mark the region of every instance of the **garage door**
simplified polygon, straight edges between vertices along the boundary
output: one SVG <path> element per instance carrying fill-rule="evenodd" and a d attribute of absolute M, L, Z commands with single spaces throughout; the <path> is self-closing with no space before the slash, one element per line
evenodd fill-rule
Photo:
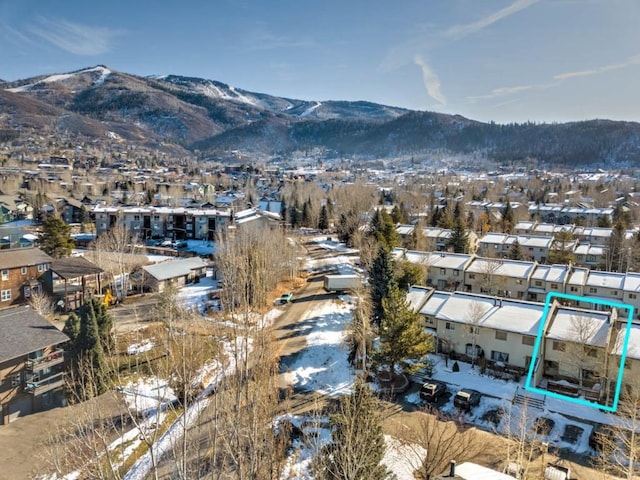
<path fill-rule="evenodd" d="M 31 413 L 32 409 L 32 400 L 31 396 L 25 396 L 15 399 L 9 403 L 8 407 L 9 417 L 9 423 L 21 416 Z"/>

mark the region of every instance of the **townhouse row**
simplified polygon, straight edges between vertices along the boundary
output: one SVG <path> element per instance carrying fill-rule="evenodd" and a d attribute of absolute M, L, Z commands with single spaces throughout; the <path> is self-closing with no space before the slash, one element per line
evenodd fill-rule
<path fill-rule="evenodd" d="M 640 322 L 640 273 L 634 272 L 620 273 L 591 270 L 585 267 L 558 264 L 550 265 L 541 265 L 534 261 L 521 261 L 481 257 L 476 255 L 441 252 L 423 252 L 396 248 L 391 252 L 395 258 L 402 258 L 414 263 L 423 265 L 426 270 L 426 284 L 439 290 L 495 295 L 520 300 L 543 302 L 549 292 L 564 293 L 585 298 L 580 301 L 574 302 L 576 306 L 606 311 L 607 307 L 595 302 L 603 300 L 628 304 L 634 307 L 634 321 Z"/>
<path fill-rule="evenodd" d="M 581 395 L 593 401 L 607 403 L 612 400 L 619 371 L 623 369 L 623 384 L 627 389 L 632 385 L 637 386 L 637 380 L 640 376 L 640 325 L 630 326 L 630 340 L 625 363 L 621 367 L 621 358 L 627 326 L 627 315 L 614 309 L 606 312 L 563 305 L 554 300 L 546 313 L 543 303 L 508 299 L 463 292 L 444 292 L 425 287 L 411 287 L 406 297 L 410 306 L 422 316 L 426 330 L 436 338 L 438 352 L 484 365 L 491 370 L 514 372 L 516 378 L 526 374 L 534 361 L 533 384 L 543 388 L 557 381 L 568 394 Z M 534 348 L 539 333 L 541 338 L 538 354 L 534 359 Z"/>
<path fill-rule="evenodd" d="M 479 238 L 474 232 L 468 232 L 467 251 L 483 256 L 498 258 L 508 257 L 515 242 L 520 244 L 522 254 L 525 259 L 535 261 L 539 263 L 548 263 L 550 252 L 555 248 L 561 248 L 554 244 L 554 238 L 558 233 L 567 232 L 574 238 L 563 246 L 574 254 L 576 264 L 592 268 L 600 267 L 605 264 L 606 256 L 606 246 L 612 234 L 612 228 L 592 227 L 581 227 L 573 225 L 560 225 L 531 222 L 519 222 L 514 229 L 512 234 L 490 232 Z M 449 251 L 449 241 L 453 230 L 434 227 L 423 227 L 422 234 L 425 242 L 424 249 L 430 251 Z M 414 231 L 415 225 L 398 225 L 396 230 L 400 238 L 409 238 Z M 636 229 L 626 230 L 626 239 L 630 239 L 638 233 Z"/>

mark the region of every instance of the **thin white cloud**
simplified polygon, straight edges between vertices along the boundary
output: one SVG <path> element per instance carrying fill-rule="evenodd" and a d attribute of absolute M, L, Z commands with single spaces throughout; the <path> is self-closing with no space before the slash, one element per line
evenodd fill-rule
<path fill-rule="evenodd" d="M 563 81 L 571 78 L 582 77 L 586 77 L 601 74 L 609 71 L 621 69 L 640 64 L 640 55 L 636 55 L 628 58 L 627 61 L 621 63 L 609 64 L 593 69 L 587 70 L 562 73 L 554 76 L 553 79 Z"/>
<path fill-rule="evenodd" d="M 467 36 L 483 29 L 491 25 L 496 22 L 516 13 L 538 2 L 540 0 L 517 0 L 508 6 L 489 15 L 475 22 L 469 24 L 452 26 L 445 32 L 445 36 L 457 38 L 461 38 Z"/>
<path fill-rule="evenodd" d="M 553 83 L 535 84 L 525 85 L 506 87 L 502 87 L 494 89 L 488 94 L 475 96 L 468 96 L 467 99 L 473 101 L 480 100 L 484 100 L 508 96 L 521 92 L 531 90 L 539 90 L 549 88 L 557 85 L 561 82 L 551 82 Z"/>
<path fill-rule="evenodd" d="M 488 94 L 475 96 L 468 96 L 467 99 L 471 101 L 481 100 L 485 100 L 512 95 L 523 91 L 532 90 L 539 90 L 557 86 L 566 81 L 574 78 L 585 77 L 602 74 L 611 71 L 626 68 L 635 65 L 640 65 L 640 55 L 636 55 L 628 58 L 625 62 L 609 64 L 598 67 L 594 69 L 567 72 L 555 75 L 551 78 L 555 81 L 547 83 L 526 85 L 507 87 L 502 87 L 494 89 Z"/>
<path fill-rule="evenodd" d="M 414 64 L 420 67 L 422 71 L 423 81 L 425 87 L 429 96 L 436 100 L 442 105 L 446 105 L 447 102 L 445 97 L 441 91 L 441 84 L 438 77 L 421 55 L 414 55 Z"/>
<path fill-rule="evenodd" d="M 60 49 L 76 55 L 98 55 L 110 51 L 112 40 L 123 32 L 104 27 L 84 25 L 60 19 L 46 18 L 40 16 L 37 23 L 27 27 L 28 31 Z"/>

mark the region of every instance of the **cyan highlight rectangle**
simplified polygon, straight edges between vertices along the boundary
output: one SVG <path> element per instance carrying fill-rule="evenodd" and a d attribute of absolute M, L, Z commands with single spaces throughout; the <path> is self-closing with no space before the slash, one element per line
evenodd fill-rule
<path fill-rule="evenodd" d="M 553 292 L 547 294 L 538 333 L 531 358 L 532 358 L 525 383 L 525 389 L 529 391 L 545 395 L 577 404 L 597 408 L 604 411 L 615 412 L 618 406 L 622 385 L 622 380 L 624 372 L 624 368 L 628 347 L 634 311 L 634 307 L 631 305 L 597 298 L 593 298 L 576 295 Z M 614 396 L 612 405 L 609 406 L 579 398 L 575 398 L 542 389 L 532 385 L 532 380 L 541 345 L 544 340 L 544 336 L 545 326 L 548 320 L 549 312 L 552 299 L 556 297 L 573 301 L 609 306 L 614 308 L 627 310 L 628 312 L 624 343 L 623 343 Z M 538 368 L 545 368 L 541 364 Z M 606 352 L 607 355 L 611 352 Z"/>

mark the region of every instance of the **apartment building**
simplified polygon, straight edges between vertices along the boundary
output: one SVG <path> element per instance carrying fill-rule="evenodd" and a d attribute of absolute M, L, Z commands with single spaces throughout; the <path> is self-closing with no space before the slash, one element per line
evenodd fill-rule
<path fill-rule="evenodd" d="M 530 278 L 537 265 L 535 262 L 520 261 L 504 259 L 498 259 L 479 257 L 475 257 L 466 268 L 464 274 L 464 290 L 468 292 L 491 294 L 511 298 L 524 299 L 528 290 Z"/>
<path fill-rule="evenodd" d="M 49 269 L 53 259 L 38 248 L 24 248 L 18 249 L 0 250 L 0 309 L 26 303 L 33 292 L 40 291 L 42 278 Z"/>
<path fill-rule="evenodd" d="M 0 424 L 7 424 L 21 416 L 65 404 L 64 387 L 64 352 L 61 345 L 70 339 L 27 305 L 0 311 L 0 386 Z"/>

